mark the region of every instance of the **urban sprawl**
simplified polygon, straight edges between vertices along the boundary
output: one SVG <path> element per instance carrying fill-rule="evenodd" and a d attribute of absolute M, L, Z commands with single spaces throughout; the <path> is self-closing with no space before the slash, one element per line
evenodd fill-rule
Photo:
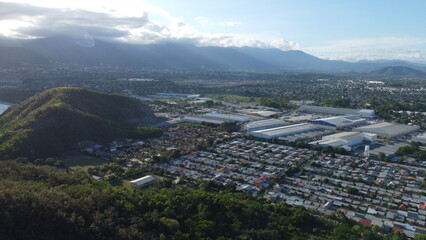
<path fill-rule="evenodd" d="M 154 110 L 163 109 L 165 104 L 170 106 L 179 105 L 183 101 L 192 105 L 185 111 L 157 111 L 156 114 L 167 120 L 157 125 L 164 127 L 163 136 L 156 139 L 116 141 L 107 146 L 96 145 L 83 149 L 84 153 L 108 160 L 116 158 L 124 160 L 126 169 L 142 167 L 148 165 L 167 176 L 173 178 L 176 184 L 199 180 L 234 186 L 236 190 L 243 191 L 262 196 L 271 201 L 284 201 L 291 205 L 296 205 L 328 214 L 339 210 L 349 218 L 368 226 L 375 225 L 394 231 L 402 231 L 409 237 L 413 237 L 417 233 L 426 233 L 426 192 L 425 187 L 426 161 L 418 161 L 411 156 L 397 156 L 398 149 L 405 146 L 411 146 L 414 142 L 424 150 L 426 141 L 426 134 L 416 124 L 397 124 L 377 119 L 374 110 L 324 107 L 311 105 L 313 101 L 291 101 L 299 107 L 294 112 L 283 112 L 276 108 L 225 101 L 219 101 L 194 94 L 160 93 L 140 99 L 151 103 Z M 158 180 L 155 176 L 147 176 L 130 182 L 132 186 L 144 187 Z M 216 127 L 228 123 L 239 127 L 238 131 L 226 131 Z M 92 175 L 98 179 L 106 176 Z M 156 100 L 163 103 L 156 105 Z"/>

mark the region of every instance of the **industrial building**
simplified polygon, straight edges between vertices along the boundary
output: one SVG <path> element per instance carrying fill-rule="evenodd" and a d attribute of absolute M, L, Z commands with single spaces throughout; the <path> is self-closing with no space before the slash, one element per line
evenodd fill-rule
<path fill-rule="evenodd" d="M 366 119 L 357 117 L 355 116 L 335 116 L 337 117 L 332 117 L 320 119 L 310 120 L 309 119 L 308 123 L 314 124 L 321 128 L 330 129 L 339 129 L 356 126 L 366 123 Z"/>
<path fill-rule="evenodd" d="M 417 136 L 412 140 L 424 143 L 426 143 L 426 133 L 424 133 L 422 134 Z"/>
<path fill-rule="evenodd" d="M 291 141 L 289 142 L 298 141 L 312 141 L 318 139 L 318 138 L 323 136 L 332 134 L 333 132 L 332 130 L 322 129 L 318 129 L 316 130 L 307 132 L 299 133 L 287 136 L 277 138 L 280 140 L 285 141 Z"/>
<path fill-rule="evenodd" d="M 242 114 L 246 114 L 258 116 L 262 118 L 265 118 L 276 117 L 283 113 L 282 112 L 276 111 L 267 110 L 257 109 L 247 108 L 249 109 L 242 109 L 238 111 L 242 113 Z"/>
<path fill-rule="evenodd" d="M 133 187 L 145 187 L 154 184 L 156 182 L 156 178 L 154 176 L 150 175 L 137 179 L 130 181 L 130 185 Z"/>
<path fill-rule="evenodd" d="M 358 132 L 369 133 L 377 134 L 380 137 L 388 138 L 392 138 L 412 133 L 417 131 L 421 128 L 418 126 L 413 126 L 401 124 L 397 124 L 386 122 L 381 122 L 383 123 L 379 123 L 361 127 L 355 128 L 354 130 Z"/>
<path fill-rule="evenodd" d="M 317 113 L 335 115 L 351 115 L 370 118 L 374 118 L 374 114 L 375 114 L 374 110 L 366 109 L 357 109 L 339 108 L 327 107 L 308 105 L 301 105 L 299 108 L 299 112 L 313 113 Z"/>
<path fill-rule="evenodd" d="M 263 130 L 261 129 L 274 128 L 279 127 L 287 125 L 283 120 L 279 119 L 264 119 L 266 120 L 262 120 L 252 121 L 244 125 L 244 129 L 248 131 Z"/>
<path fill-rule="evenodd" d="M 322 140 L 312 142 L 309 144 L 322 146 L 324 147 L 329 146 L 334 148 L 341 147 L 345 148 L 345 149 L 350 151 L 351 150 L 353 146 L 359 145 L 365 142 L 374 143 L 377 141 L 377 135 L 375 134 L 364 133 L 354 132 L 342 132 L 338 133 L 326 136 L 323 137 Z"/>
<path fill-rule="evenodd" d="M 212 113 L 207 113 L 202 115 L 196 116 L 186 116 L 180 120 L 183 122 L 188 122 L 202 124 L 200 123 L 205 123 L 220 124 L 227 121 L 234 121 L 244 123 L 244 122 L 248 122 L 250 120 L 249 117 L 237 115 L 228 114 Z"/>
<path fill-rule="evenodd" d="M 196 123 L 197 124 L 208 123 L 220 125 L 221 124 L 226 121 L 223 120 L 213 119 L 200 116 L 186 116 L 181 119 L 182 122 Z"/>
<path fill-rule="evenodd" d="M 233 121 L 240 122 L 244 123 L 249 121 L 250 120 L 249 117 L 237 115 L 229 114 L 224 114 L 218 113 L 212 112 L 214 113 L 208 113 L 201 115 L 202 117 L 207 118 L 219 120 L 228 121 Z"/>
<path fill-rule="evenodd" d="M 189 94 L 173 93 L 159 93 L 155 96 L 162 98 L 174 98 L 181 99 L 192 98 L 196 98 L 200 97 L 200 94 Z"/>
<path fill-rule="evenodd" d="M 406 143 L 390 143 L 386 144 L 380 145 L 369 150 L 369 155 L 372 156 L 378 157 L 380 153 L 384 153 L 387 157 L 392 156 L 397 152 L 398 148 L 409 145 Z"/>
<path fill-rule="evenodd" d="M 294 134 L 295 134 L 312 131 L 317 130 L 317 127 L 311 124 L 305 123 L 301 123 L 303 124 L 296 124 L 284 126 L 273 128 L 271 128 L 260 130 L 250 132 L 250 136 L 251 135 L 255 137 L 266 139 L 272 139 L 280 137 L 288 136 Z"/>

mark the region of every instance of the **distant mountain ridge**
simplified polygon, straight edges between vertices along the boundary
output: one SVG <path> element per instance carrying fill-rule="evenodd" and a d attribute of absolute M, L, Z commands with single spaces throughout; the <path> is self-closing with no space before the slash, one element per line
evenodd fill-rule
<path fill-rule="evenodd" d="M 398 65 L 426 71 L 426 65 L 420 65 L 399 60 L 391 61 L 366 61 L 352 62 L 329 60 L 322 59 L 297 50 L 283 51 L 279 49 L 267 49 L 248 47 L 237 48 L 233 47 L 198 47 L 190 44 L 178 43 L 161 43 L 145 45 L 138 45 L 114 42 L 107 42 L 95 39 L 89 44 L 81 44 L 80 40 L 70 37 L 59 36 L 47 38 L 23 40 L 18 43 L 4 40 L 0 41 L 0 66 L 15 65 L 28 63 L 33 64 L 51 64 L 55 63 L 68 64 L 91 65 L 107 64 L 118 66 L 130 66 L 157 69 L 200 69 L 234 71 L 274 71 L 317 72 L 370 72 L 381 68 Z"/>
<path fill-rule="evenodd" d="M 409 67 L 399 66 L 389 66 L 391 67 L 386 67 L 370 72 L 373 74 L 385 75 L 396 76 L 407 76 L 405 77 L 414 76 L 426 76 L 426 72 L 415 69 Z"/>

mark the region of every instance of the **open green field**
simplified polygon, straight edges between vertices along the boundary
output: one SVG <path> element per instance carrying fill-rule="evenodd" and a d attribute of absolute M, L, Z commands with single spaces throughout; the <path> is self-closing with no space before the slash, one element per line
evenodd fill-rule
<path fill-rule="evenodd" d="M 80 154 L 70 156 L 66 157 L 63 159 L 65 166 L 70 168 L 74 170 L 81 170 L 86 171 L 90 167 L 99 166 L 107 163 L 106 162 L 106 161 L 91 156 Z"/>
<path fill-rule="evenodd" d="M 210 98 L 223 101 L 235 101 L 249 103 L 259 103 L 260 101 L 260 97 L 250 97 L 237 95 L 231 94 L 206 94 L 204 97 Z"/>

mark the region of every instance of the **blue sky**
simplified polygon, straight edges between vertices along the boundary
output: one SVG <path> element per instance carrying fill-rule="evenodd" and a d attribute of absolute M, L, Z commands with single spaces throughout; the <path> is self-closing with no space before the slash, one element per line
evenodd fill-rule
<path fill-rule="evenodd" d="M 231 1 L 217 0 L 212 4 L 208 1 L 180 0 L 175 2 L 167 1 L 151 1 L 147 2 L 158 6 L 177 16 L 182 16 L 187 22 L 192 24 L 202 31 L 214 33 L 230 33 L 268 41 L 281 38 L 298 43 L 302 50 L 329 58 L 344 58 L 355 61 L 358 57 L 375 58 L 385 58 L 403 56 L 408 59 L 424 61 L 423 57 L 418 59 L 417 49 L 423 55 L 426 49 L 426 32 L 424 28 L 426 21 L 424 12 L 426 8 L 426 1 L 378 0 L 305 0 L 281 1 L 277 0 L 261 1 Z M 226 22 L 240 23 L 233 27 L 227 26 Z M 411 58 L 407 56 L 415 56 Z"/>
<path fill-rule="evenodd" d="M 424 12 L 426 8 L 426 1 L 418 0 L 403 1 L 391 0 L 280 0 L 255 1 L 251 0 L 218 0 L 214 1 L 198 0 L 98 0 L 90 1 L 76 0 L 72 1 L 50 0 L 14 0 L 0 7 L 0 34 L 11 37 L 44 37 L 58 33 L 67 34 L 89 34 L 93 37 L 140 43 L 149 43 L 166 40 L 183 41 L 190 41 L 198 45 L 237 46 L 275 47 L 284 50 L 301 50 L 323 58 L 353 61 L 365 59 L 371 60 L 382 59 L 401 59 L 426 63 L 426 37 Z M 55 10 L 64 18 L 58 23 L 58 15 Z M 16 13 L 7 15 L 8 11 Z M 101 22 L 107 21 L 108 25 Z"/>

